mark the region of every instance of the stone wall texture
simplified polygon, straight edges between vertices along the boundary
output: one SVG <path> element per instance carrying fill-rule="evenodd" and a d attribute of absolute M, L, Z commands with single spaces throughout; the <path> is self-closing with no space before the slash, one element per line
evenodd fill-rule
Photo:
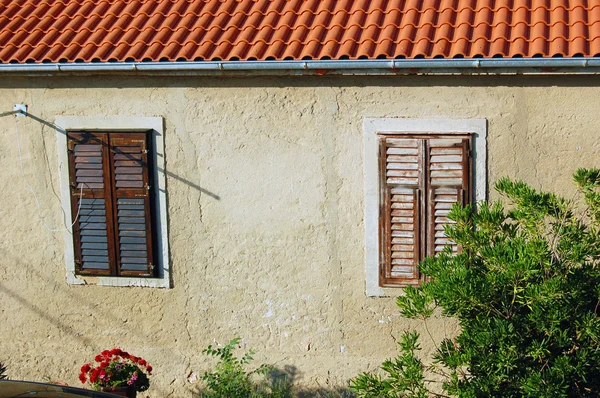
<path fill-rule="evenodd" d="M 61 77 L 0 78 L 0 112 L 11 110 L 16 103 L 27 103 L 31 114 L 51 124 L 57 116 L 164 116 L 170 251 L 173 285 L 172 289 L 77 286 L 66 285 L 63 234 L 44 227 L 63 229 L 54 128 L 31 118 L 17 118 L 24 174 L 35 190 L 40 205 L 26 185 L 19 164 L 15 117 L 0 117 L 0 362 L 6 362 L 11 379 L 60 380 L 76 386 L 79 367 L 101 350 L 117 346 L 144 357 L 156 368 L 149 394 L 153 397 L 189 397 L 199 386 L 187 380 L 195 372 L 200 374 L 215 364 L 200 353 L 205 346 L 240 336 L 245 347 L 256 349 L 256 363 L 267 362 L 294 370 L 299 384 L 326 387 L 343 385 L 360 371 L 375 369 L 385 358 L 395 354 L 394 337 L 410 327 L 423 332 L 424 353 L 433 349 L 434 342 L 457 331 L 454 322 L 437 317 L 426 324 L 400 317 L 393 297 L 368 298 L 365 294 L 363 119 L 382 117 L 488 119 L 488 182 L 504 176 L 522 179 L 535 187 L 571 196 L 571 174 L 579 167 L 600 167 L 599 77 L 448 76 L 414 77 L 274 77 L 252 78 L 160 77 Z"/>

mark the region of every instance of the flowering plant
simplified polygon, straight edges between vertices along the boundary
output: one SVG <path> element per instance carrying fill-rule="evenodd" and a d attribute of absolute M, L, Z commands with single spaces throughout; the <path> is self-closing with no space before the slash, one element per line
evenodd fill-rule
<path fill-rule="evenodd" d="M 94 368 L 90 362 L 85 364 L 81 367 L 81 372 L 79 376 L 80 381 L 85 384 L 88 380 L 94 390 L 99 390 L 103 388 L 125 387 L 134 386 L 136 391 L 144 391 L 148 389 L 149 385 L 148 376 L 152 375 L 152 367 L 143 359 L 132 355 L 118 348 L 110 350 L 106 350 L 95 357 L 95 361 L 100 364 Z"/>

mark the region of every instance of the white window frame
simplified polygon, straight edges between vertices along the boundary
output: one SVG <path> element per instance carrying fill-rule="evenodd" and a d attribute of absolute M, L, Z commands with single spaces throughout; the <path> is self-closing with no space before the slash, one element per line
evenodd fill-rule
<path fill-rule="evenodd" d="M 65 247 L 66 279 L 68 284 L 77 285 L 91 284 L 105 286 L 133 286 L 163 288 L 171 288 L 171 272 L 169 264 L 169 254 L 167 227 L 167 212 L 166 189 L 164 143 L 164 125 L 162 117 L 103 117 L 56 116 L 58 160 L 62 208 L 68 223 L 71 224 L 71 195 L 69 181 L 69 168 L 67 146 L 67 132 L 79 130 L 111 132 L 141 132 L 152 131 L 152 146 L 154 150 L 152 156 L 154 166 L 153 175 L 156 229 L 155 243 L 157 248 L 157 277 L 153 278 L 138 277 L 84 276 L 75 274 L 75 255 L 72 231 L 68 230 L 64 232 Z"/>
<path fill-rule="evenodd" d="M 440 119 L 380 118 L 366 118 L 363 123 L 364 135 L 364 166 L 365 188 L 365 252 L 366 274 L 366 295 L 370 297 L 383 296 L 396 296 L 402 294 L 402 289 L 396 288 L 384 288 L 379 286 L 380 240 L 379 220 L 380 204 L 379 135 L 435 134 L 439 135 L 466 134 L 472 134 L 474 141 L 472 153 L 474 166 L 474 175 L 473 187 L 476 202 L 485 201 L 487 197 L 487 169 L 486 165 L 487 143 L 487 121 L 483 119 Z"/>

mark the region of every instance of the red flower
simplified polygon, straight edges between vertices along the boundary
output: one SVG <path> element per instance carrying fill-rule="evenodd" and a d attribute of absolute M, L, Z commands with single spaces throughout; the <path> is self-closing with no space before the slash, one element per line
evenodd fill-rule
<path fill-rule="evenodd" d="M 134 382 L 137 375 L 137 371 L 131 376 L 128 369 L 126 376 L 119 373 L 126 366 L 130 367 L 134 366 L 139 371 L 140 367 L 144 367 L 148 375 L 152 375 L 152 367 L 142 358 L 130 354 L 118 348 L 102 351 L 101 354 L 95 356 L 95 360 L 99 364 L 94 367 L 89 363 L 84 364 L 81 368 L 81 372 L 78 379 L 83 383 L 89 382 L 93 387 L 104 386 L 125 381 L 129 381 Z M 115 369 L 119 372 L 115 373 L 111 371 Z M 120 380 L 124 378 L 129 378 L 129 380 Z"/>

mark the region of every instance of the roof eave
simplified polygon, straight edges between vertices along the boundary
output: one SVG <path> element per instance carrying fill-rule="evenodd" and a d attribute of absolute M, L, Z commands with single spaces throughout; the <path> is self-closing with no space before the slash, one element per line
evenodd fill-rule
<path fill-rule="evenodd" d="M 29 75 L 116 74 L 182 75 L 321 75 L 325 74 L 348 75 L 383 75 L 434 74 L 600 74 L 600 58 L 482 58 L 480 59 L 409 59 L 377 60 L 313 60 L 291 61 L 192 61 L 170 62 L 115 62 L 93 63 L 55 63 L 33 64 L 0 64 L 0 74 L 5 75 L 23 74 Z"/>

